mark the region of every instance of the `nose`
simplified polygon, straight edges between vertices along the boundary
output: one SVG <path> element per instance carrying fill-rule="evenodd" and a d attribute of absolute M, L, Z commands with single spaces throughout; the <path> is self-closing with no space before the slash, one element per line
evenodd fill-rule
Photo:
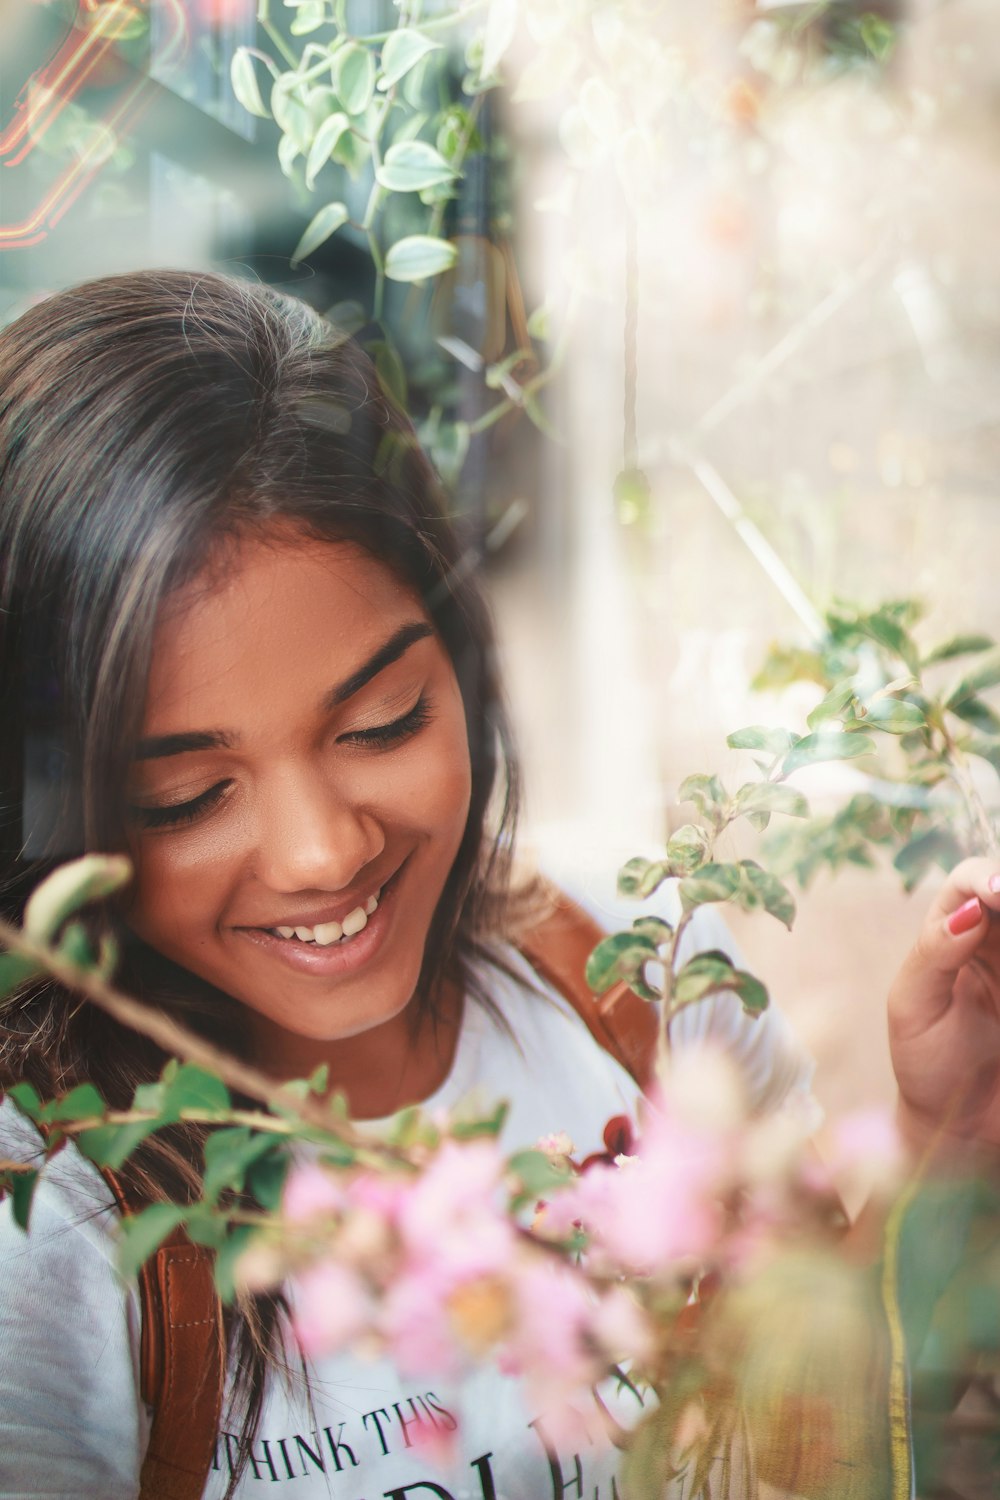
<path fill-rule="evenodd" d="M 254 864 L 257 877 L 270 889 L 282 893 L 309 891 L 334 892 L 349 886 L 362 870 L 385 850 L 385 832 L 376 813 L 347 789 L 335 787 L 318 766 L 284 774 L 261 793 Z"/>

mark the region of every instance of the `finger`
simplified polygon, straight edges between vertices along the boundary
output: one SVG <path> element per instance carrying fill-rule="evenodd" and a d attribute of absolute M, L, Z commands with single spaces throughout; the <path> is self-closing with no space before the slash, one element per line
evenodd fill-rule
<path fill-rule="evenodd" d="M 943 913 L 932 908 L 915 945 L 903 963 L 890 991 L 889 1000 L 890 1024 L 900 1037 L 919 1035 L 939 1020 L 952 1004 L 955 977 L 961 967 L 971 960 L 984 943 L 991 930 L 990 909 L 979 894 L 968 895 L 959 889 L 953 905 Z M 990 893 L 1000 907 L 1000 893 Z"/>
<path fill-rule="evenodd" d="M 967 904 L 973 897 L 977 897 L 983 905 L 1000 914 L 1000 860 L 982 857 L 965 859 L 952 869 L 933 900 L 928 916 L 930 922 L 939 917 L 948 918 L 960 907 Z"/>

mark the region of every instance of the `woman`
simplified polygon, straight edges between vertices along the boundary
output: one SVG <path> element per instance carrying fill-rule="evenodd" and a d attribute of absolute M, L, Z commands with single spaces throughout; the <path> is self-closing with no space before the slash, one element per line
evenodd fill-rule
<path fill-rule="evenodd" d="M 379 1120 L 411 1101 L 450 1107 L 471 1089 L 512 1100 L 506 1139 L 512 1148 L 566 1130 L 582 1153 L 598 1148 L 604 1120 L 634 1106 L 635 1088 L 507 943 L 514 920 L 507 879 L 517 792 L 488 616 L 409 424 L 382 396 L 368 361 L 306 309 L 266 291 L 216 277 L 162 271 L 110 279 L 54 296 L 0 334 L 0 668 L 7 719 L 1 748 L 4 910 L 16 919 L 29 889 L 51 864 L 88 848 L 129 850 L 136 881 L 109 921 L 123 947 L 119 983 L 287 1079 L 327 1064 L 355 1119 Z M 364 1497 L 614 1495 L 613 1462 L 588 1452 L 553 1455 L 516 1382 L 487 1371 L 458 1390 L 426 1389 L 388 1367 L 336 1358 L 298 1378 L 279 1299 L 262 1298 L 231 1321 L 228 1400 L 206 1495 L 251 1494 L 258 1483 L 297 1483 L 296 1494 Z M 70 1149 L 55 1162 L 37 1199 L 28 1242 L 3 1219 L 0 1354 L 0 1495 L 135 1496 L 150 1421 L 137 1387 L 138 1301 L 114 1274 L 114 1211 L 105 1183 Z M 51 984 L 20 995 L 3 1016 L 1 1082 L 27 1077 L 47 1096 L 89 1077 L 116 1107 L 163 1065 L 154 1049 Z M 753 1028 L 725 997 L 687 1023 L 720 1036 L 743 1069 L 756 1106 L 769 1107 L 808 1081 L 808 1069 L 773 1018 Z M 127 1169 L 133 1197 L 185 1196 L 197 1183 L 204 1132 L 185 1125 L 146 1143 Z M 460 1423 L 460 1460 L 446 1477 L 421 1453 L 420 1435 Z M 5 1154 L 31 1155 L 31 1134 L 6 1104 L 0 1113 Z"/>

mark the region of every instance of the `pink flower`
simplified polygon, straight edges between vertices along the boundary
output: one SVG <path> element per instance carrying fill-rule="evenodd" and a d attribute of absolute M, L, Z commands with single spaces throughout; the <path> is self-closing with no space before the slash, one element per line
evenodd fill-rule
<path fill-rule="evenodd" d="M 292 1323 L 303 1354 L 310 1357 L 332 1353 L 353 1342 L 369 1329 L 375 1310 L 368 1287 L 355 1272 L 333 1259 L 314 1264 L 297 1275 L 292 1284 Z"/>
<path fill-rule="evenodd" d="M 282 1215 L 290 1223 L 303 1223 L 318 1217 L 340 1213 L 346 1204 L 344 1188 L 334 1175 L 316 1163 L 307 1162 L 292 1167 L 286 1180 L 282 1197 Z"/>
<path fill-rule="evenodd" d="M 596 1163 L 568 1189 L 553 1195 L 544 1221 L 548 1233 L 565 1234 L 579 1221 L 590 1235 L 592 1245 L 604 1250 L 620 1268 L 637 1273 L 674 1272 L 678 1263 L 702 1258 L 712 1249 L 722 1230 L 720 1195 L 732 1174 L 729 1136 L 713 1130 L 696 1128 L 681 1122 L 662 1111 L 651 1117 L 637 1156 L 623 1159 L 613 1166 Z"/>
<path fill-rule="evenodd" d="M 453 1376 L 459 1373 L 468 1359 L 468 1352 L 460 1343 L 448 1312 L 447 1301 L 448 1287 L 432 1267 L 418 1269 L 401 1269 L 386 1290 L 380 1313 L 380 1327 L 395 1362 L 404 1375 L 433 1374 Z"/>
<path fill-rule="evenodd" d="M 401 1206 L 400 1230 L 408 1250 L 415 1255 L 437 1255 L 444 1240 L 470 1235 L 480 1239 L 497 1229 L 509 1230 L 499 1208 L 497 1193 L 503 1178 L 504 1161 L 495 1141 L 475 1140 L 465 1144 L 446 1142 L 408 1192 Z"/>

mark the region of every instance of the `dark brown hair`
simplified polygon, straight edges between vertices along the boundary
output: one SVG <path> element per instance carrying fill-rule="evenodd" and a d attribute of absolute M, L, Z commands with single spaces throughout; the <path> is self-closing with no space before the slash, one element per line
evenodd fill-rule
<path fill-rule="evenodd" d="M 436 479 L 405 416 L 387 399 L 364 352 L 302 304 L 261 287 L 214 275 L 161 270 L 107 278 L 58 293 L 0 331 L 0 911 L 17 921 L 28 891 L 53 865 L 89 849 L 124 849 L 125 824 L 119 791 L 138 731 L 157 609 L 168 594 L 197 574 L 220 539 L 291 522 L 310 537 L 355 541 L 392 565 L 421 596 L 455 668 L 465 705 L 474 780 L 466 831 L 427 939 L 418 1003 L 431 1008 L 445 976 L 469 983 L 471 962 L 502 923 L 517 787 L 487 608 Z M 24 989 L 0 1011 L 0 1087 L 25 1078 L 49 1096 L 88 1078 L 114 1107 L 126 1107 L 137 1084 L 156 1076 L 164 1060 L 152 1047 L 51 983 Z M 241 1030 L 235 1005 L 143 946 L 108 912 L 124 951 L 119 983 L 238 1048 Z M 151 1139 L 122 1173 L 136 1196 L 185 1198 L 198 1192 L 204 1130 L 180 1126 Z M 233 1321 L 234 1354 L 244 1374 L 247 1434 L 259 1415 L 265 1365 L 276 1328 L 276 1304 L 264 1298 Z"/>

